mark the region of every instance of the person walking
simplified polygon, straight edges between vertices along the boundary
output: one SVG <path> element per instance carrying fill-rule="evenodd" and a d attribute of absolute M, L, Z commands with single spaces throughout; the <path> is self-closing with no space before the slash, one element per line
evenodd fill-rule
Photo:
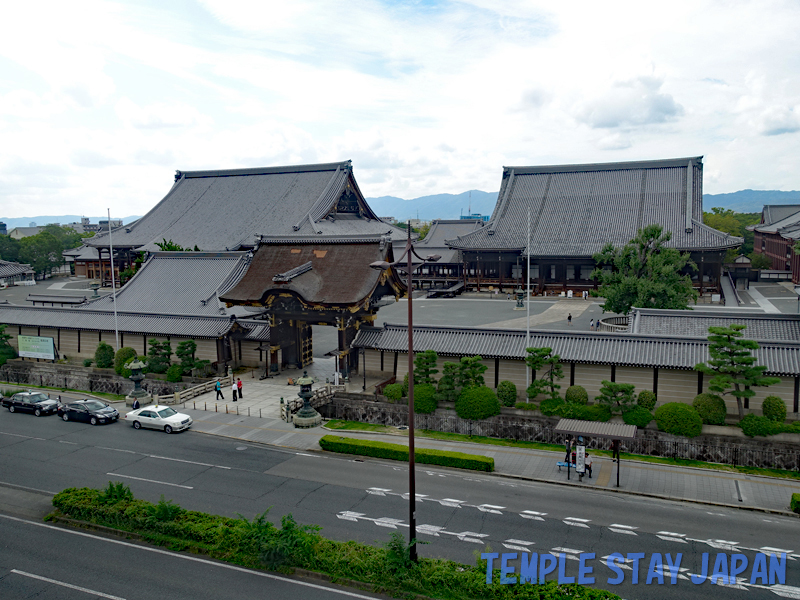
<path fill-rule="evenodd" d="M 218 400 L 224 400 L 224 397 L 221 390 L 222 390 L 220 379 L 218 378 L 215 385 L 216 396 L 215 401 Z"/>
<path fill-rule="evenodd" d="M 233 402 L 237 402 L 237 391 L 238 389 L 236 381 L 232 381 L 232 384 L 231 389 L 233 398 Z"/>
<path fill-rule="evenodd" d="M 138 399 L 134 399 L 133 403 L 132 404 L 132 410 L 136 410 L 140 408 L 140 404 Z"/>
<path fill-rule="evenodd" d="M 593 318 L 590 322 L 590 331 L 594 331 L 594 320 Z"/>
<path fill-rule="evenodd" d="M 585 471 L 588 473 L 588 477 L 592 479 L 592 460 L 588 452 L 586 452 L 585 455 L 584 463 L 585 467 Z"/>
<path fill-rule="evenodd" d="M 237 378 L 237 385 L 238 397 L 240 400 L 243 396 L 242 395 L 243 384 L 240 378 Z"/>
<path fill-rule="evenodd" d="M 569 327 L 570 326 L 572 325 L 572 316 L 570 312 L 567 319 Z"/>

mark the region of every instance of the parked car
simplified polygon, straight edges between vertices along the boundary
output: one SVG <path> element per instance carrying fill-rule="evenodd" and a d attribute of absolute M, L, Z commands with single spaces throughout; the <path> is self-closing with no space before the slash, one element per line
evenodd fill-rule
<path fill-rule="evenodd" d="M 163 405 L 154 404 L 129 412 L 124 418 L 131 423 L 135 429 L 147 428 L 160 429 L 167 433 L 178 432 L 190 428 L 192 424 L 192 420 L 190 416 L 185 414 L 179 413 L 170 407 Z"/>
<path fill-rule="evenodd" d="M 10 412 L 22 411 L 32 413 L 38 417 L 44 415 L 52 414 L 56 413 L 59 405 L 58 401 L 52 399 L 45 393 L 30 391 L 16 393 L 11 398 L 2 398 L 2 405 L 8 408 Z"/>
<path fill-rule="evenodd" d="M 112 423 L 119 419 L 119 413 L 116 409 L 101 401 L 94 399 L 85 399 L 62 404 L 58 408 L 57 414 L 65 421 L 80 421 L 89 423 L 93 425 Z"/>

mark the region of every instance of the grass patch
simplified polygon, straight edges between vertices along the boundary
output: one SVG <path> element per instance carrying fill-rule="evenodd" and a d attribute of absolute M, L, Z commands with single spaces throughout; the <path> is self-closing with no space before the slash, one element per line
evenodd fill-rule
<path fill-rule="evenodd" d="M 412 598 L 418 595 L 447 600 L 560 600 L 567 598 L 578 600 L 619 600 L 619 595 L 575 584 L 560 585 L 554 580 L 541 584 L 501 585 L 499 568 L 493 572 L 493 584 L 486 585 L 486 562 L 478 559 L 475 566 L 464 565 L 449 560 L 422 558 L 416 563 L 410 560 L 409 547 L 400 533 L 394 532 L 380 548 L 352 541 L 339 542 L 326 539 L 320 535 L 318 526 L 298 524 L 291 515 L 283 516 L 280 529 L 267 520 L 267 511 L 250 520 L 241 516 L 237 519 L 186 510 L 163 499 L 156 504 L 136 499 L 119 484 L 110 484 L 105 492 L 87 488 L 67 488 L 52 499 L 57 511 L 49 517 L 61 515 L 139 535 L 143 540 L 175 550 L 192 552 L 252 569 L 268 569 L 288 574 L 299 568 L 326 574 L 334 581 L 347 580 L 365 583 L 372 591 L 402 598 Z"/>
<path fill-rule="evenodd" d="M 382 425 L 367 423 L 339 420 L 334 419 L 329 421 L 325 424 L 327 428 L 338 430 L 358 430 L 384 433 L 391 432 L 395 432 L 399 431 L 395 428 Z"/>

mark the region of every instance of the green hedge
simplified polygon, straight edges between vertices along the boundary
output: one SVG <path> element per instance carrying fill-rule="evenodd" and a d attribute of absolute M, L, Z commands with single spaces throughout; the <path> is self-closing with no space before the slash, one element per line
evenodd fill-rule
<path fill-rule="evenodd" d="M 800 493 L 793 493 L 791 498 L 790 507 L 793 512 L 800 513 Z"/>
<path fill-rule="evenodd" d="M 612 412 L 608 406 L 599 404 L 587 405 L 588 406 L 572 403 L 563 403 L 555 409 L 555 414 L 564 418 L 592 421 L 599 421 L 606 422 L 610 420 L 612 416 Z"/>
<path fill-rule="evenodd" d="M 413 597 L 418 596 L 470 600 L 564 600 L 619 600 L 615 594 L 574 584 L 560 585 L 554 580 L 538 585 L 501 585 L 499 568 L 493 572 L 494 584 L 486 585 L 486 561 L 480 560 L 474 566 L 441 559 L 420 558 L 417 564 L 408 560 L 408 550 L 401 534 L 395 532 L 382 548 L 352 541 L 338 542 L 325 539 L 318 533 L 319 527 L 299 524 L 289 515 L 282 517 L 280 529 L 268 521 L 265 512 L 251 520 L 240 518 L 236 519 L 181 509 L 164 501 L 154 504 L 128 497 L 105 501 L 99 490 L 70 488 L 56 495 L 52 501 L 57 509 L 69 517 L 138 534 L 147 541 L 176 550 L 186 550 L 253 569 L 268 567 L 290 574 L 295 567 L 326 574 L 334 580 L 348 579 L 371 585 L 370 591 L 395 597 Z"/>
<path fill-rule="evenodd" d="M 455 409 L 458 416 L 463 419 L 474 420 L 482 420 L 500 414 L 500 404 L 494 391 L 486 386 L 468 388 L 462 391 L 455 403 Z"/>
<path fill-rule="evenodd" d="M 540 410 L 544 415 L 551 416 L 558 414 L 559 409 L 565 405 L 565 401 L 560 398 L 548 398 L 541 401 L 540 404 Z"/>
<path fill-rule="evenodd" d="M 588 394 L 585 388 L 579 385 L 574 385 L 569 387 L 568 387 L 565 393 L 565 401 L 568 403 L 572 403 L 585 405 L 588 404 Z"/>
<path fill-rule="evenodd" d="M 772 395 L 765 398 L 762 404 L 762 415 L 774 422 L 782 424 L 786 418 L 787 411 L 785 402 L 779 397 Z"/>
<path fill-rule="evenodd" d="M 389 401 L 394 402 L 400 400 L 403 396 L 403 388 L 402 384 L 395 384 L 386 385 L 383 389 L 383 394 Z"/>
<path fill-rule="evenodd" d="M 724 425 L 727 412 L 725 401 L 720 396 L 709 393 L 701 393 L 694 398 L 692 405 L 700 416 L 704 424 L 715 425 Z"/>
<path fill-rule="evenodd" d="M 702 428 L 702 420 L 700 416 L 693 407 L 683 403 L 675 402 L 670 402 L 661 406 L 656 410 L 655 415 L 659 430 L 675 435 L 687 437 L 695 437 L 701 434 Z"/>
<path fill-rule="evenodd" d="M 649 411 L 652 411 L 655 407 L 657 399 L 655 394 L 649 390 L 643 390 L 638 394 L 637 401 L 637 406 L 644 408 Z"/>
<path fill-rule="evenodd" d="M 517 402 L 517 389 L 515 384 L 510 381 L 502 381 L 498 383 L 497 394 L 498 399 L 502 406 L 513 407 Z"/>
<path fill-rule="evenodd" d="M 774 422 L 766 417 L 753 414 L 748 414 L 740 420 L 739 425 L 744 433 L 750 437 L 760 436 L 765 437 L 779 433 L 781 428 Z"/>
<path fill-rule="evenodd" d="M 436 390 L 434 386 L 430 384 L 420 384 L 414 386 L 414 409 L 416 413 L 423 414 L 428 414 L 432 413 L 436 410 L 438 403 L 435 397 Z"/>
<path fill-rule="evenodd" d="M 324 450 L 335 452 L 368 456 L 372 457 L 403 461 L 408 461 L 408 446 L 377 441 L 326 435 L 318 442 Z M 415 461 L 418 463 L 492 472 L 494 468 L 494 458 L 456 452 L 435 450 L 423 448 L 415 448 Z"/>
<path fill-rule="evenodd" d="M 640 428 L 646 427 L 654 418 L 653 414 L 648 410 L 641 406 L 636 406 L 631 409 L 623 413 L 623 420 L 626 424 L 635 425 Z"/>
<path fill-rule="evenodd" d="M 514 408 L 521 410 L 537 410 L 540 406 L 534 402 L 518 402 L 514 404 Z"/>

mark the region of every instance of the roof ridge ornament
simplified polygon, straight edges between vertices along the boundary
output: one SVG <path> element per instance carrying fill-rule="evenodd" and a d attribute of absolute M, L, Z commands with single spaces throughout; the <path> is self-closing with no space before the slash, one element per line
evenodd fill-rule
<path fill-rule="evenodd" d="M 313 269 L 312 260 L 305 263 L 288 271 L 274 275 L 272 281 L 276 283 L 289 283 L 292 279 Z"/>

